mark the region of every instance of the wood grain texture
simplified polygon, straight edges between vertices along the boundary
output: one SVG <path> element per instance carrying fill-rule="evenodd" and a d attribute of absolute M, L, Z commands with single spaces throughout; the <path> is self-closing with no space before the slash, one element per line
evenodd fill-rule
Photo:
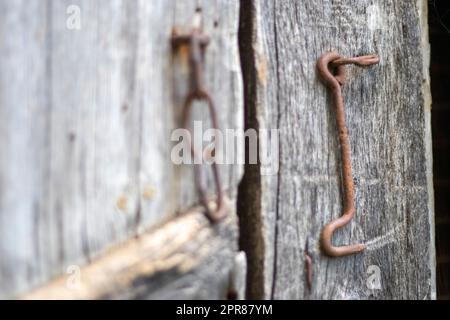
<path fill-rule="evenodd" d="M 240 36 L 245 86 L 247 127 L 280 129 L 280 167 L 277 175 L 263 175 L 261 166 L 247 166 L 244 180 L 241 185 L 240 202 L 249 204 L 240 206 L 241 245 L 248 253 L 248 296 L 254 298 L 297 299 L 435 299 L 433 195 L 431 180 L 430 111 L 426 1 L 289 1 L 255 0 L 242 3 Z M 339 258 L 330 258 L 323 255 L 319 245 L 320 233 L 325 224 L 340 215 L 342 194 L 339 149 L 335 117 L 330 94 L 318 78 L 315 66 L 317 60 L 324 52 L 333 49 L 345 56 L 376 54 L 380 56 L 380 64 L 365 69 L 348 66 L 348 81 L 343 90 L 351 146 L 356 196 L 356 215 L 351 224 L 335 233 L 333 244 L 366 243 L 367 249 L 361 254 Z M 305 255 L 307 241 L 313 268 L 312 290 L 306 288 Z M 375 289 L 367 283 L 377 268 L 380 272 L 381 288 Z"/>
<path fill-rule="evenodd" d="M 234 210 L 222 223 L 212 226 L 204 216 L 202 208 L 195 208 L 179 217 L 170 221 L 153 232 L 145 233 L 138 238 L 129 241 L 78 271 L 59 278 L 45 286 L 20 297 L 22 299 L 65 299 L 208 299 L 226 299 L 229 290 L 232 286 L 237 246 L 237 222 Z"/>
<path fill-rule="evenodd" d="M 189 33 L 197 7 L 202 9 L 203 30 L 212 38 L 206 54 L 206 84 L 217 103 L 221 129 L 243 128 L 242 84 L 237 42 L 239 2 L 222 0 L 212 1 L 165 0 L 151 1 L 52 0 L 42 1 L 3 0 L 0 6 L 0 178 L 0 297 L 12 297 L 65 272 L 70 265 L 82 265 L 97 257 L 109 248 L 168 220 L 197 202 L 191 166 L 176 166 L 171 162 L 172 130 L 179 127 L 182 102 L 187 91 L 188 75 L 186 55 L 172 54 L 170 39 L 173 27 Z M 242 165 L 224 165 L 220 167 L 223 183 L 230 197 L 234 198 L 242 170 Z M 80 29 L 70 29 L 67 24 L 74 12 L 67 9 L 75 4 L 80 11 Z M 203 105 L 197 105 L 196 119 L 208 119 Z"/>

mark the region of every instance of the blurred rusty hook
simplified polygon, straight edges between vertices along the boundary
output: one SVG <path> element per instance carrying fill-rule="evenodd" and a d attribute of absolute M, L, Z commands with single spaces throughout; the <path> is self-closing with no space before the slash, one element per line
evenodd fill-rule
<path fill-rule="evenodd" d="M 322 55 L 317 62 L 317 68 L 321 79 L 326 86 L 331 90 L 336 110 L 336 118 L 339 135 L 342 163 L 342 172 L 344 189 L 343 214 L 338 218 L 328 223 L 324 228 L 321 235 L 321 244 L 322 248 L 327 255 L 334 257 L 344 256 L 361 252 L 365 249 L 365 244 L 359 244 L 336 247 L 332 245 L 332 237 L 335 230 L 349 224 L 355 213 L 355 196 L 352 172 L 351 153 L 348 131 L 346 124 L 345 117 L 344 103 L 341 88 L 345 82 L 345 65 L 352 64 L 359 66 L 366 66 L 378 63 L 379 59 L 376 55 L 372 55 L 348 58 L 342 57 L 335 52 L 331 51 Z M 330 67 L 335 70 L 335 75 L 330 71 Z"/>
<path fill-rule="evenodd" d="M 191 89 L 187 96 L 183 106 L 183 128 L 189 130 L 189 122 L 191 115 L 192 105 L 194 101 L 205 101 L 208 105 L 209 113 L 213 129 L 218 130 L 218 122 L 215 105 L 212 98 L 203 85 L 204 61 L 204 51 L 209 42 L 209 37 L 202 34 L 200 28 L 194 28 L 190 34 L 182 35 L 177 35 L 174 31 L 172 35 L 172 43 L 174 50 L 180 45 L 187 45 L 189 48 L 189 62 L 191 74 Z M 225 204 L 224 197 L 217 165 L 215 161 L 211 164 L 215 182 L 216 190 L 218 194 L 217 199 L 217 206 L 213 212 L 210 208 L 207 196 L 207 188 L 205 184 L 205 175 L 201 164 L 196 164 L 194 160 L 194 176 L 195 182 L 201 203 L 204 207 L 207 216 L 212 222 L 216 222 L 225 217 L 227 213 L 227 209 Z M 194 148 L 189 134 L 188 137 L 188 142 L 191 148 L 191 153 L 194 159 L 198 158 L 197 152 Z"/>

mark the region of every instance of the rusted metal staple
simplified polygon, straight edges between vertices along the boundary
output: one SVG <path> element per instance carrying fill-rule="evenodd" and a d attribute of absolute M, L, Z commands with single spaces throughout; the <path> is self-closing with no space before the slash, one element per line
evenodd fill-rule
<path fill-rule="evenodd" d="M 332 237 L 335 230 L 349 224 L 355 213 L 355 195 L 352 172 L 351 152 L 347 126 L 346 127 L 344 104 L 341 87 L 345 84 L 345 65 L 352 64 L 359 66 L 366 66 L 378 63 L 379 59 L 376 55 L 372 55 L 348 58 L 342 57 L 337 53 L 332 51 L 322 55 L 317 62 L 317 68 L 321 79 L 326 86 L 331 90 L 336 110 L 336 117 L 341 151 L 343 183 L 344 189 L 343 214 L 338 218 L 328 223 L 324 228 L 321 235 L 321 245 L 324 252 L 329 256 L 336 257 L 359 253 L 365 249 L 365 244 L 359 244 L 336 247 L 332 245 Z M 334 68 L 335 74 L 329 70 Z"/>
<path fill-rule="evenodd" d="M 192 106 L 195 101 L 203 101 L 207 103 L 210 117 L 213 129 L 218 130 L 218 122 L 215 105 L 212 98 L 203 85 L 204 65 L 204 57 L 205 49 L 209 42 L 209 37 L 203 34 L 199 28 L 195 28 L 190 34 L 183 35 L 179 35 L 173 32 L 172 37 L 172 43 L 174 50 L 181 45 L 187 45 L 189 49 L 190 80 L 191 84 L 190 92 L 188 93 L 183 106 L 183 128 L 190 131 L 189 121 L 191 117 Z M 226 216 L 227 212 L 219 173 L 217 165 L 215 161 L 211 163 L 217 194 L 217 207 L 211 210 L 207 196 L 207 187 L 205 181 L 205 173 L 201 164 L 197 164 L 194 160 L 194 176 L 195 182 L 201 203 L 204 207 L 208 218 L 213 222 L 217 222 Z M 198 159 L 199 156 L 192 143 L 191 139 L 191 135 L 188 135 L 188 142 L 191 148 L 191 153 L 194 159 Z"/>
<path fill-rule="evenodd" d="M 307 239 L 305 247 L 304 257 L 305 259 L 305 274 L 307 287 L 310 292 L 312 288 L 313 276 L 313 261 L 309 253 L 309 240 Z"/>

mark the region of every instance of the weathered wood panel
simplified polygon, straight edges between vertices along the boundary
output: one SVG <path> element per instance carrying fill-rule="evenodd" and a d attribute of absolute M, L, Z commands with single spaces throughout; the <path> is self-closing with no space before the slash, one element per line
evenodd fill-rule
<path fill-rule="evenodd" d="M 86 263 L 110 247 L 165 221 L 197 202 L 190 166 L 175 166 L 170 159 L 172 130 L 179 127 L 182 102 L 187 91 L 188 75 L 186 56 L 173 56 L 170 39 L 173 27 L 189 32 L 196 9 L 200 7 L 204 31 L 212 38 L 206 54 L 206 84 L 217 102 L 221 129 L 234 129 L 243 127 L 242 86 L 237 41 L 239 1 L 165 1 L 113 1 L 71 0 L 25 1 L 7 0 L 0 3 L 0 183 L 0 297 L 9 297 L 45 282 L 55 276 L 65 272 L 69 265 Z M 243 168 L 239 165 L 221 166 L 222 179 L 232 199 Z M 197 119 L 208 119 L 200 105 Z"/>
<path fill-rule="evenodd" d="M 241 10 L 241 42 L 246 97 L 247 127 L 280 129 L 279 149 L 280 159 L 278 174 L 264 175 L 261 166 L 247 166 L 240 201 L 247 204 L 240 207 L 241 245 L 248 252 L 248 295 L 253 298 L 372 299 L 428 299 L 435 298 L 433 198 L 431 179 L 430 111 L 426 1 L 287 1 L 256 0 L 243 2 Z M 380 56 L 380 63 L 367 69 L 348 67 L 348 81 L 343 90 L 352 151 L 357 211 L 351 224 L 336 232 L 333 242 L 339 244 L 366 243 L 367 249 L 361 254 L 338 258 L 328 258 L 320 251 L 319 238 L 324 225 L 341 214 L 340 154 L 334 113 L 330 94 L 318 78 L 315 67 L 317 59 L 325 52 L 333 49 L 345 56 L 376 54 Z M 312 259 L 313 278 L 311 291 L 306 287 L 305 254 L 307 241 Z M 372 283 L 374 270 L 379 272 L 381 288 Z M 263 144 L 259 154 L 267 151 Z"/>

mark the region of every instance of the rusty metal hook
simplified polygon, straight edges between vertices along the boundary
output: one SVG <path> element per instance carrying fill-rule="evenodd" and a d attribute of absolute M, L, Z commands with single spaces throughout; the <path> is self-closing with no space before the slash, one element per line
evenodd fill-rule
<path fill-rule="evenodd" d="M 340 141 L 342 164 L 342 171 L 344 190 L 343 213 L 340 217 L 328 223 L 322 231 L 321 238 L 321 244 L 322 248 L 327 255 L 334 257 L 344 256 L 361 252 L 365 249 L 365 244 L 359 244 L 336 247 L 332 245 L 332 237 L 335 230 L 349 224 L 355 213 L 355 196 L 352 172 L 351 153 L 349 138 L 345 118 L 344 104 L 341 87 L 345 82 L 345 65 L 352 64 L 359 66 L 366 66 L 378 63 L 379 59 L 376 55 L 372 55 L 348 58 L 342 57 L 333 51 L 324 54 L 317 60 L 317 68 L 321 79 L 326 86 L 331 90 L 336 110 L 336 118 Z M 335 69 L 335 75 L 330 71 L 330 67 Z"/>
<path fill-rule="evenodd" d="M 172 44 L 174 49 L 183 44 L 189 46 L 189 61 L 191 73 L 191 89 L 187 96 L 183 106 L 183 128 L 189 130 L 189 122 L 191 115 L 192 105 L 194 101 L 205 101 L 208 105 L 209 113 L 213 129 L 218 130 L 218 122 L 215 105 L 212 98 L 203 85 L 204 61 L 204 51 L 209 42 L 209 37 L 203 35 L 199 28 L 194 28 L 190 34 L 182 35 L 177 35 L 174 31 L 172 35 Z M 212 212 L 207 199 L 207 188 L 205 184 L 205 175 L 203 170 L 201 164 L 194 164 L 194 177 L 201 204 L 203 205 L 206 212 L 206 216 L 213 222 L 217 222 L 226 216 L 227 212 L 221 183 L 220 176 L 216 162 L 211 163 L 217 194 L 217 206 Z M 194 159 L 197 159 L 198 155 L 192 143 L 190 135 L 188 135 L 188 142 L 191 148 L 191 153 Z"/>

